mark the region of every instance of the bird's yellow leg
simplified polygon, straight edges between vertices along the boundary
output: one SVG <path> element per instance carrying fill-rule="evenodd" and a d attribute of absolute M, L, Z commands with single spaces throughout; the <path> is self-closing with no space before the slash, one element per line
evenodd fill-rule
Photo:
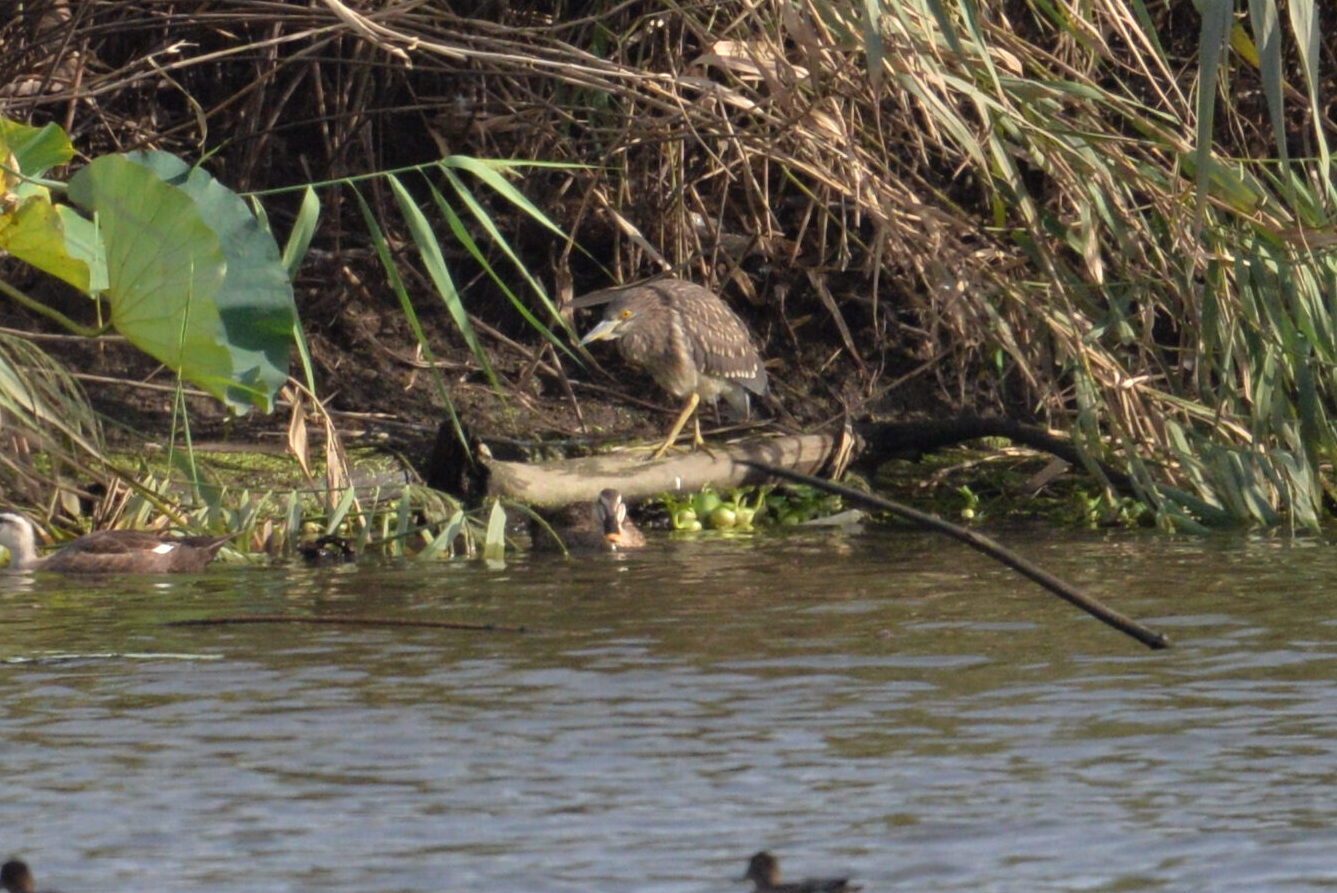
<path fill-rule="evenodd" d="M 716 458 L 715 454 L 709 449 L 701 434 L 699 419 L 699 413 L 693 418 L 694 424 L 694 448 L 699 449 L 709 455 L 712 459 Z"/>
<path fill-rule="evenodd" d="M 685 425 L 687 420 L 697 408 L 700 398 L 698 394 L 693 391 L 665 440 L 651 456 L 651 461 L 657 460 L 663 457 L 676 440 Z M 699 422 L 696 431 L 697 442 L 700 443 Z"/>

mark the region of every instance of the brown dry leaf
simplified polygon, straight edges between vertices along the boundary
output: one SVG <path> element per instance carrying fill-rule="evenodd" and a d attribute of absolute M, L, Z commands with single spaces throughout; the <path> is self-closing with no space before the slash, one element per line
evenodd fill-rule
<path fill-rule="evenodd" d="M 333 494 L 340 492 L 349 485 L 349 475 L 339 437 L 330 418 L 325 415 L 326 439 L 325 447 L 326 457 L 326 471 L 327 491 L 333 500 Z"/>
<path fill-rule="evenodd" d="M 309 462 L 309 444 L 302 395 L 291 388 L 285 387 L 286 397 L 291 401 L 292 407 L 287 433 L 287 449 L 299 463 L 304 475 L 308 478 L 312 477 Z"/>
<path fill-rule="evenodd" d="M 713 65 L 730 71 L 739 77 L 763 78 L 769 80 L 777 79 L 782 70 L 795 79 L 805 79 L 809 73 L 806 69 L 794 66 L 771 46 L 758 42 L 744 42 L 729 40 L 719 40 L 712 45 L 709 52 L 703 54 L 693 61 L 693 66 L 706 66 Z"/>

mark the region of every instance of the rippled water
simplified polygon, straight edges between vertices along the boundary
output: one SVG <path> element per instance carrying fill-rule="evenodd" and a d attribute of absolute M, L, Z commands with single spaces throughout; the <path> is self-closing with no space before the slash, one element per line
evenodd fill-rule
<path fill-rule="evenodd" d="M 1330 581 L 1337 579 L 1337 551 L 1317 541 L 1010 534 L 999 538 L 1110 604 L 1172 635 L 1176 648 L 1153 653 L 959 545 L 924 535 L 880 532 L 655 543 L 643 553 L 587 559 L 521 558 L 499 572 L 471 563 L 320 569 L 219 567 L 189 579 L 84 581 L 19 576 L 0 580 L 0 715 L 0 760 L 5 780 L 0 853 L 26 856 L 42 883 L 77 890 L 729 891 L 754 850 L 772 848 L 791 874 L 852 874 L 870 890 L 960 891 L 1307 890 L 1336 886 L 1337 640 Z M 529 633 L 319 626 L 167 627 L 166 620 L 253 612 L 386 617 L 527 625 Z"/>

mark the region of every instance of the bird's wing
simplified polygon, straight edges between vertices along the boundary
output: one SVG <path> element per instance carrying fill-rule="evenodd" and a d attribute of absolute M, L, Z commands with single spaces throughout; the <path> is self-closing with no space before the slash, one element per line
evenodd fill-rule
<path fill-rule="evenodd" d="M 698 368 L 706 374 L 731 381 L 759 395 L 766 393 L 768 386 L 766 372 L 746 326 L 726 305 L 718 299 L 693 305 L 692 310 L 697 315 L 698 325 L 688 327 L 693 356 Z"/>
<path fill-rule="evenodd" d="M 171 547 L 176 544 L 156 534 L 143 531 L 111 530 L 96 532 L 76 539 L 65 547 L 86 553 L 108 555 L 118 555 L 147 552 L 162 550 L 164 546 Z"/>

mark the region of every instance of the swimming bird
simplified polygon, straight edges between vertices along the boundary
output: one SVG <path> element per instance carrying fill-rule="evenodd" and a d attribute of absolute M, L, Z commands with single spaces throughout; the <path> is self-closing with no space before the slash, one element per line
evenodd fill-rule
<path fill-rule="evenodd" d="M 0 544 L 10 551 L 10 571 L 46 570 L 67 573 L 171 573 L 200 571 L 215 558 L 219 550 L 232 536 L 193 536 L 176 538 L 145 531 L 119 530 L 99 531 L 77 538 L 48 556 L 37 556 L 36 535 L 32 522 L 18 513 L 0 513 Z"/>
<path fill-rule="evenodd" d="M 575 517 L 558 518 L 550 524 L 551 532 L 538 523 L 531 525 L 531 537 L 537 550 L 556 548 L 553 538 L 554 531 L 569 551 L 621 551 L 643 547 L 646 542 L 643 532 L 627 517 L 627 508 L 618 489 L 603 489 L 588 508 L 580 507 Z"/>
<path fill-rule="evenodd" d="M 17 859 L 11 859 L 0 866 L 0 884 L 7 893 L 35 893 L 36 889 L 31 871 L 26 863 Z"/>
<path fill-rule="evenodd" d="M 699 422 L 693 415 L 701 399 L 714 404 L 722 395 L 739 417 L 747 417 L 751 395 L 763 396 L 768 393 L 768 377 L 763 361 L 743 320 L 713 291 L 691 282 L 674 278 L 663 278 L 625 287 L 601 290 L 575 299 L 572 306 L 583 307 L 609 301 L 603 319 L 580 340 L 581 346 L 600 340 L 617 339 L 619 352 L 631 364 L 645 368 L 663 389 L 685 403 L 671 430 L 652 458 L 663 457 L 690 417 L 694 422 L 694 446 L 703 446 Z"/>
<path fill-rule="evenodd" d="M 740 881 L 754 881 L 754 893 L 852 893 L 863 888 L 850 885 L 847 878 L 821 879 L 807 879 L 796 882 L 782 883 L 777 859 L 768 852 L 762 851 L 755 854 L 749 862 L 747 871 Z"/>
<path fill-rule="evenodd" d="M 312 541 L 302 543 L 298 548 L 298 552 L 306 563 L 312 565 L 326 565 L 356 562 L 357 554 L 351 544 L 343 537 L 332 535 L 324 535 Z"/>

